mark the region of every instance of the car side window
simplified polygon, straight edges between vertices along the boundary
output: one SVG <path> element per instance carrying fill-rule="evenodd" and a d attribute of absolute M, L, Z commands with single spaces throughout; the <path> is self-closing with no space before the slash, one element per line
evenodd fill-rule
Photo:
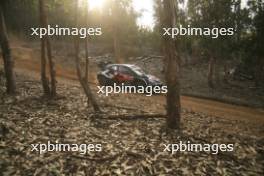
<path fill-rule="evenodd" d="M 113 71 L 117 71 L 117 66 L 114 66 L 110 67 L 110 70 Z"/>
<path fill-rule="evenodd" d="M 119 68 L 119 72 L 123 74 L 130 75 L 130 76 L 134 76 L 134 74 L 130 69 L 126 67 L 120 66 Z"/>
<path fill-rule="evenodd" d="M 109 68 L 109 72 L 112 74 L 116 74 L 117 72 L 117 66 L 112 66 L 110 67 Z"/>

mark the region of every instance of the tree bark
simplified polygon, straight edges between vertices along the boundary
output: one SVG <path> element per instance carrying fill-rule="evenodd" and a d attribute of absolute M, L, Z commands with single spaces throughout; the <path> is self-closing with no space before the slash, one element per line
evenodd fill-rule
<path fill-rule="evenodd" d="M 168 88 L 167 99 L 167 126 L 170 128 L 175 129 L 179 129 L 180 127 L 181 112 L 180 93 L 180 85 L 179 76 L 180 60 L 179 56 L 177 52 L 177 43 L 169 36 L 164 36 L 164 41 L 163 39 L 164 44 L 165 56 L 165 61 L 167 61 L 166 67 L 166 80 Z M 172 28 L 174 26 L 176 18 L 176 6 L 174 1 L 172 0 L 165 0 L 167 1 L 163 1 L 163 5 L 164 21 L 163 20 L 164 27 L 168 28 Z"/>
<path fill-rule="evenodd" d="M 41 40 L 41 77 L 44 94 L 49 96 L 54 97 L 56 96 L 56 77 L 55 64 L 52 57 L 52 53 L 51 44 L 49 36 L 45 35 Z M 45 9 L 45 5 L 43 0 L 39 0 L 40 19 L 41 27 L 46 28 L 47 28 L 48 24 L 46 11 Z M 51 82 L 49 85 L 49 80 L 47 76 L 46 75 L 46 52 L 47 54 Z"/>
<path fill-rule="evenodd" d="M 85 38 L 85 74 L 84 78 L 87 84 L 89 83 L 89 59 L 88 44 L 88 38 L 89 37 Z M 89 11 L 88 3 L 90 2 L 85 3 L 86 5 L 86 7 L 85 20 L 84 19 L 87 28 L 89 27 L 88 24 L 88 9 Z M 90 100 L 87 96 L 87 104 L 89 107 L 90 101 Z"/>
<path fill-rule="evenodd" d="M 221 65 L 219 62 L 219 58 L 217 59 L 215 59 L 214 64 L 214 84 L 218 86 L 217 87 L 221 86 L 221 69 L 220 65 Z"/>
<path fill-rule="evenodd" d="M 78 36 L 76 36 L 75 43 L 75 57 L 76 67 L 77 75 L 81 85 L 82 86 L 87 97 L 90 101 L 93 107 L 96 112 L 101 112 L 101 110 L 94 96 L 93 95 L 89 85 L 86 80 L 85 77 L 82 76 L 81 66 L 80 66 L 79 49 L 79 40 Z"/>
<path fill-rule="evenodd" d="M 44 92 L 45 95 L 49 96 L 50 94 L 49 81 L 47 77 L 46 76 L 46 57 L 45 52 L 46 54 L 45 47 L 45 41 L 43 37 L 41 40 L 41 79 L 42 85 Z"/>
<path fill-rule="evenodd" d="M 49 67 L 51 82 L 51 89 L 50 94 L 52 97 L 56 96 L 56 75 L 55 64 L 52 58 L 52 53 L 50 40 L 48 36 L 47 37 L 47 54 L 49 63 Z"/>
<path fill-rule="evenodd" d="M 6 92 L 9 94 L 15 94 L 16 90 L 15 79 L 15 75 L 13 70 L 14 66 L 14 61 L 11 54 L 11 51 L 7 34 L 7 30 L 6 28 L 4 16 L 2 6 L 0 3 L 0 43 L 3 55 L 2 55 L 3 57 L 4 67 L 6 79 Z"/>
<path fill-rule="evenodd" d="M 112 24 L 113 40 L 114 51 L 115 61 L 117 63 L 121 63 L 123 62 L 121 54 L 120 42 L 119 33 L 118 22 L 118 18 L 120 18 L 118 12 L 118 8 L 117 10 L 118 4 L 120 2 L 116 1 L 112 1 Z"/>
<path fill-rule="evenodd" d="M 86 38 L 85 43 L 85 78 L 86 82 L 89 82 L 89 62 L 88 47 L 88 41 Z"/>
<path fill-rule="evenodd" d="M 256 63 L 255 74 L 255 86 L 258 87 L 262 85 L 260 84 L 264 82 L 262 82 L 263 80 L 263 73 L 264 69 L 263 71 L 264 65 L 264 60 L 260 57 L 259 56 Z"/>
<path fill-rule="evenodd" d="M 225 63 L 224 66 L 224 76 L 223 81 L 224 83 L 228 83 L 229 81 L 229 73 L 227 63 Z"/>
<path fill-rule="evenodd" d="M 208 70 L 208 86 L 213 89 L 214 87 L 213 77 L 215 69 L 215 61 L 214 57 L 211 56 L 209 61 Z"/>
<path fill-rule="evenodd" d="M 235 4 L 236 20 L 236 40 L 239 44 L 240 43 L 241 37 L 241 27 L 242 29 L 241 22 L 241 0 L 238 0 Z"/>
<path fill-rule="evenodd" d="M 93 94 L 88 82 L 87 81 L 85 77 L 85 76 L 82 75 L 82 70 L 81 70 L 79 54 L 80 43 L 79 39 L 80 40 L 79 36 L 76 36 L 74 42 L 75 56 L 76 70 L 78 78 L 83 89 L 87 97 L 90 101 L 93 107 L 96 112 L 101 112 L 101 110 Z M 79 26 L 78 21 L 78 1 L 76 1 L 76 6 L 75 17 L 76 27 L 78 27 Z"/>
<path fill-rule="evenodd" d="M 113 41 L 114 39 L 114 52 L 116 63 L 120 63 L 118 64 L 122 63 L 121 54 L 120 45 L 118 36 L 117 31 L 115 26 L 113 30 L 114 30 Z"/>
<path fill-rule="evenodd" d="M 88 38 L 89 37 L 85 38 L 85 78 L 86 82 L 89 82 L 89 60 L 88 45 Z M 86 5 L 85 11 L 86 11 L 85 16 L 86 20 L 85 18 L 85 23 L 87 28 L 89 27 L 88 24 L 88 9 L 89 11 L 88 4 L 90 2 L 85 3 Z"/>

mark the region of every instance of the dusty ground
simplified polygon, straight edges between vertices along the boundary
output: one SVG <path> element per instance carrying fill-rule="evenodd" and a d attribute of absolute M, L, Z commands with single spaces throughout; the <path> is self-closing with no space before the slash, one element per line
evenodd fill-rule
<path fill-rule="evenodd" d="M 206 62 L 201 61 L 200 63 L 190 65 L 186 64 L 182 67 L 181 80 L 182 94 L 202 98 L 207 98 L 228 103 L 241 105 L 260 108 L 264 109 L 264 87 L 255 87 L 253 81 L 241 81 L 230 79 L 228 84 L 223 82 L 217 85 L 214 90 L 210 89 L 207 85 L 207 73 L 208 67 Z M 27 43 L 20 40 L 12 39 L 12 47 L 13 55 L 16 61 L 16 68 L 25 68 L 29 70 L 39 71 L 40 53 L 40 49 L 39 42 L 28 41 Z M 54 42 L 53 49 L 54 47 L 53 54 L 57 64 L 57 72 L 58 76 L 70 79 L 76 79 L 73 47 L 72 43 L 68 42 L 63 43 L 59 42 Z M 153 74 L 162 79 L 163 79 L 162 66 L 162 58 L 155 58 L 147 56 L 148 57 L 135 57 L 127 58 L 127 62 L 130 63 L 136 64 L 145 69 L 149 73 Z M 90 73 L 92 82 L 96 82 L 96 74 L 99 69 L 97 66 L 100 61 L 112 61 L 112 57 L 108 54 L 104 55 L 101 47 L 94 45 L 90 45 L 89 52 L 91 56 L 90 63 Z M 220 67 L 220 75 L 223 75 L 223 63 Z M 80 56 L 84 56 L 83 51 Z"/>
<path fill-rule="evenodd" d="M 239 119 L 249 120 L 257 123 L 264 120 L 264 112 L 263 108 L 251 108 L 242 106 L 238 106 L 205 99 L 190 97 L 186 96 L 182 96 L 182 103 L 184 108 L 198 112 L 206 113 L 215 116 Z M 24 72 L 33 71 L 30 75 L 34 75 L 37 80 L 39 76 L 40 65 L 39 62 L 39 47 L 37 42 L 35 45 L 21 43 L 21 41 L 16 41 L 13 45 L 13 54 L 16 62 L 15 67 L 18 72 Z M 210 92 L 208 97 L 221 93 L 216 90 L 214 93 L 205 86 L 201 85 L 206 85 L 205 76 L 203 78 L 200 82 L 189 80 L 190 78 L 197 79 L 203 76 L 193 77 L 195 68 L 191 71 L 187 72 L 188 68 L 184 69 L 185 75 L 191 75 L 189 76 L 184 76 L 182 85 L 184 88 L 184 92 L 201 95 L 205 94 L 206 92 Z M 73 56 L 69 56 L 70 59 L 65 59 L 65 53 L 59 52 L 55 52 L 57 62 L 62 63 L 56 65 L 56 70 L 58 78 L 63 78 L 69 82 L 74 81 L 77 83 L 77 79 L 74 67 L 74 60 Z M 245 88 L 240 90 L 241 91 L 236 91 L 236 86 L 232 92 L 229 88 L 223 90 L 229 93 L 226 95 L 223 91 L 220 97 L 227 97 L 224 99 L 236 99 L 239 104 L 246 104 L 245 101 L 252 105 L 256 104 L 261 107 L 263 96 L 257 92 L 255 94 L 249 91 Z M 95 74 L 98 70 L 95 59 L 93 58 L 91 63 L 90 78 L 90 83 L 96 84 L 96 74 Z M 153 74 L 158 75 L 162 68 L 152 66 L 156 62 L 146 63 L 145 61 L 143 66 Z M 162 108 L 165 104 L 165 98 L 160 96 L 156 96 L 149 101 L 148 99 L 144 100 L 148 106 L 152 104 L 153 99 L 161 104 Z M 227 96 L 234 93 L 237 97 L 242 96 L 238 99 L 231 96 Z M 197 91 L 190 91 L 196 87 L 202 87 Z M 195 74 L 202 74 L 202 72 L 200 71 Z M 206 68 L 199 68 L 200 70 Z M 60 48 L 64 48 L 61 45 Z M 69 50 L 68 53 L 72 53 Z M 124 102 L 120 102 L 121 105 Z M 103 57 L 98 59 L 105 58 Z"/>
<path fill-rule="evenodd" d="M 5 96 L 2 84 L 1 87 L 0 116 L 1 120 L 0 141 L 0 168 L 2 175 L 132 175 L 233 175 L 263 175 L 264 154 L 263 137 L 263 121 L 256 123 L 233 117 L 218 117 L 207 114 L 184 109 L 182 115 L 182 132 L 165 130 L 165 119 L 161 118 L 122 120 L 122 116 L 131 115 L 155 113 L 164 113 L 163 97 L 155 96 L 151 98 L 137 95 L 113 95 L 109 97 L 99 97 L 98 99 L 105 113 L 97 117 L 93 117 L 93 110 L 86 107 L 86 99 L 79 85 L 75 82 L 59 78 L 58 94 L 59 98 L 55 100 L 49 100 L 41 97 L 42 92 L 40 82 L 33 77 L 31 72 L 23 76 L 22 71 L 18 78 L 19 94 L 15 97 Z M 103 147 L 102 152 L 92 153 L 82 155 L 77 152 L 48 152 L 40 155 L 36 152 L 31 152 L 30 143 L 47 143 L 47 141 L 63 143 L 101 143 Z M 181 141 L 195 143 L 216 143 L 235 144 L 234 152 L 220 152 L 216 155 L 206 152 L 178 152 L 174 155 L 164 151 L 164 144 L 178 143 Z M 109 119 L 110 115 L 122 115 L 117 120 Z M 194 101 L 186 97 L 186 101 Z"/>
<path fill-rule="evenodd" d="M 200 62 L 193 64 L 184 64 L 181 68 L 181 93 L 188 96 L 197 97 L 205 99 L 211 99 L 228 103 L 254 107 L 264 108 L 264 86 L 260 87 L 255 87 L 254 81 L 250 80 L 245 80 L 241 81 L 233 79 L 231 75 L 227 83 L 223 81 L 224 71 L 223 67 L 224 63 L 219 63 L 219 69 L 220 81 L 216 85 L 214 89 L 209 88 L 207 81 L 208 63 L 204 60 L 200 60 Z M 164 78 L 163 69 L 162 58 L 146 57 L 146 58 L 135 60 L 135 58 L 131 58 L 130 63 L 135 63 L 149 72 L 155 75 L 160 78 Z M 230 66 L 229 69 L 234 67 Z"/>
<path fill-rule="evenodd" d="M 21 49 L 16 45 L 18 54 L 15 54 L 19 93 L 15 98 L 4 95 L 3 81 L 0 81 L 0 169 L 2 175 L 140 175 L 264 175 L 264 154 L 263 139 L 264 111 L 260 109 L 232 105 L 209 100 L 182 96 L 183 111 L 182 116 L 182 132 L 165 130 L 165 119 L 161 117 L 146 119 L 121 119 L 128 115 L 157 114 L 165 114 L 165 96 L 146 97 L 141 95 L 112 95 L 108 97 L 98 96 L 98 100 L 104 111 L 103 115 L 95 117 L 91 107 L 87 108 L 86 99 L 76 79 L 74 70 L 63 65 L 57 66 L 59 99 L 49 100 L 41 96 L 42 92 L 38 74 L 39 66 L 37 49 L 28 49 L 28 55 L 23 54 L 25 45 Z M 59 152 L 47 153 L 40 155 L 35 152 L 31 152 L 30 143 L 45 143 L 49 140 L 53 142 L 70 143 L 102 143 L 103 148 L 102 152 L 81 155 L 77 152 Z M 180 141 L 195 143 L 226 143 L 232 143 L 235 147 L 233 152 L 221 152 L 216 155 L 205 152 L 179 152 L 173 155 L 163 151 L 164 144 L 177 143 Z M 109 119 L 113 115 L 121 115 L 119 119 Z M 93 76 L 91 80 L 95 82 Z"/>

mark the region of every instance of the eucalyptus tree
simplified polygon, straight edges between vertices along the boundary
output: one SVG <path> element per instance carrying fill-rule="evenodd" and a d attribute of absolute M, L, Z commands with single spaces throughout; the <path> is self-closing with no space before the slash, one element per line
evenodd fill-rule
<path fill-rule="evenodd" d="M 8 94 L 14 94 L 16 91 L 15 79 L 14 66 L 14 61 L 12 57 L 11 52 L 10 46 L 7 33 L 7 29 L 6 27 L 4 14 L 3 10 L 4 2 L 0 2 L 0 43 L 2 51 L 2 55 L 4 64 L 4 68 L 6 80 L 6 90 Z"/>
<path fill-rule="evenodd" d="M 83 89 L 88 100 L 89 101 L 90 101 L 93 107 L 96 112 L 101 112 L 101 109 L 95 97 L 92 92 L 92 90 L 88 82 L 88 51 L 87 47 L 88 43 L 87 39 L 85 39 L 85 44 L 86 62 L 85 71 L 83 72 L 80 61 L 80 55 L 79 57 L 80 49 L 80 39 L 78 35 L 74 37 L 74 44 L 75 58 L 76 70 L 79 81 Z M 79 10 L 78 0 L 75 3 L 75 16 L 74 14 L 75 20 L 75 25 L 76 27 L 80 27 Z M 88 14 L 85 14 L 86 18 L 88 17 Z M 86 4 L 86 8 L 88 8 L 88 4 Z M 88 9 L 85 10 L 87 10 L 86 13 L 88 13 Z M 86 3 L 88 3 L 87 1 Z"/>
<path fill-rule="evenodd" d="M 165 35 L 167 36 L 163 36 L 163 41 L 165 58 L 166 66 L 166 81 L 168 88 L 168 90 L 166 98 L 167 102 L 167 125 L 169 128 L 176 129 L 180 129 L 181 112 L 180 93 L 180 57 L 178 51 L 179 51 L 178 42 L 177 40 L 172 40 L 171 36 Z M 175 27 L 176 23 L 177 16 L 178 6 L 177 2 L 173 0 L 167 0 L 162 2 L 161 6 L 161 10 L 160 25 L 164 28 L 171 28 Z"/>
<path fill-rule="evenodd" d="M 217 0 L 188 0 L 188 20 L 190 25 L 194 27 L 209 28 L 211 29 L 216 28 L 220 29 L 221 28 L 231 28 L 235 29 L 234 10 L 234 1 L 226 0 L 219 1 Z M 214 38 L 211 36 L 201 36 L 193 37 L 193 40 L 196 40 L 199 44 L 199 49 L 201 53 L 205 53 L 209 59 L 208 72 L 208 86 L 214 89 L 215 85 L 215 79 L 218 80 L 219 76 L 218 66 L 217 62 L 221 60 L 225 60 L 226 58 L 230 58 L 230 56 L 233 51 L 234 39 L 235 35 L 233 36 L 223 36 L 219 35 L 218 37 Z"/>
<path fill-rule="evenodd" d="M 254 61 L 250 61 L 254 63 L 255 71 L 255 82 L 256 86 L 260 86 L 262 82 L 263 84 L 264 78 L 264 52 L 263 48 L 264 38 L 264 1 L 262 0 L 253 0 L 248 3 L 250 9 L 250 13 L 253 19 L 252 20 L 252 35 L 251 40 L 253 41 L 250 47 L 251 49 L 251 60 L 254 59 Z"/>
<path fill-rule="evenodd" d="M 44 92 L 45 95 L 51 97 L 55 97 L 56 95 L 56 74 L 55 65 L 52 54 L 51 43 L 50 39 L 48 35 L 45 35 L 41 40 L 41 79 Z M 46 9 L 46 5 L 44 0 L 39 0 L 39 10 L 40 16 L 39 14 L 40 19 L 40 23 L 42 28 L 47 28 L 48 26 L 47 14 Z M 47 71 L 46 64 L 47 66 L 46 61 L 48 60 L 49 71 L 50 77 L 50 82 L 49 84 L 49 79 L 46 74 L 46 69 Z"/>
<path fill-rule="evenodd" d="M 112 36 L 112 41 L 114 54 L 115 58 L 115 62 L 120 63 L 124 62 L 124 47 L 122 46 L 133 44 L 131 45 L 135 45 L 137 38 L 138 31 L 139 29 L 136 23 L 137 18 L 139 14 L 136 13 L 132 5 L 132 0 L 106 0 L 103 8 L 102 13 L 103 18 L 101 22 L 102 22 L 104 29 L 104 33 L 106 33 Z"/>

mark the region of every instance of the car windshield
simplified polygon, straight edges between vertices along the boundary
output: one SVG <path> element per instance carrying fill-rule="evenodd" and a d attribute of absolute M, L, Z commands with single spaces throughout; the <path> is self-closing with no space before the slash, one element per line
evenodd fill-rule
<path fill-rule="evenodd" d="M 146 74 L 141 68 L 136 66 L 132 66 L 131 68 L 139 75 L 146 75 Z"/>

